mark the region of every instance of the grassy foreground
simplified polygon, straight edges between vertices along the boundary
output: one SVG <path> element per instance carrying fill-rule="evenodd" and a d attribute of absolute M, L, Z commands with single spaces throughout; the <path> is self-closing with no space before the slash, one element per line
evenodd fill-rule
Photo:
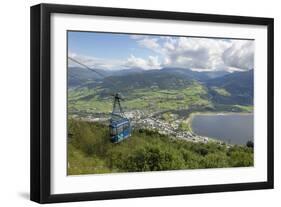
<path fill-rule="evenodd" d="M 110 142 L 108 134 L 108 127 L 102 124 L 69 119 L 68 122 L 68 175 L 90 174 L 103 173 L 126 172 L 154 171 L 167 170 L 192 169 L 213 168 L 236 167 L 242 167 L 253 166 L 253 148 L 245 146 L 233 146 L 229 148 L 225 145 L 220 145 L 216 143 L 195 143 L 182 140 L 176 140 L 152 131 L 144 130 L 135 130 L 131 137 L 120 143 L 114 144 Z"/>

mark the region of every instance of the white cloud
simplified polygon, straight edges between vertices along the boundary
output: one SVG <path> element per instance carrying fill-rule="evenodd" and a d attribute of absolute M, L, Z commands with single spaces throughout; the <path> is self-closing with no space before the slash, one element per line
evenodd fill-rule
<path fill-rule="evenodd" d="M 254 42 L 252 41 L 246 41 L 236 40 L 235 42 L 234 40 L 232 46 L 225 50 L 222 56 L 223 59 L 225 64 L 230 67 L 237 68 L 245 70 L 253 69 L 254 65 Z"/>
<path fill-rule="evenodd" d="M 147 62 L 149 67 L 150 66 L 152 68 L 158 69 L 161 68 L 161 65 L 158 60 L 158 56 L 149 56 Z"/>
<path fill-rule="evenodd" d="M 202 70 L 245 70 L 253 68 L 253 56 L 254 52 L 253 45 L 253 41 L 239 40 L 235 40 L 207 38 L 178 37 L 158 37 L 160 38 L 146 36 L 145 38 L 137 40 L 138 44 L 143 47 L 150 49 L 162 56 L 163 61 L 161 65 L 164 67 L 175 67 L 188 68 Z"/>
<path fill-rule="evenodd" d="M 134 55 L 130 55 L 130 56 L 127 60 L 124 65 L 124 67 L 129 68 L 133 68 L 150 69 L 159 69 L 161 68 L 161 64 L 159 63 L 158 58 L 157 56 L 149 56 L 147 60 L 143 59 L 144 58 L 135 57 Z"/>
<path fill-rule="evenodd" d="M 138 45 L 145 47 L 149 49 L 156 50 L 156 52 L 159 48 L 161 46 L 157 43 L 158 39 L 159 38 L 154 38 L 144 37 L 146 38 L 136 41 L 140 44 Z"/>
<path fill-rule="evenodd" d="M 70 57 L 82 63 L 91 68 L 102 69 L 112 70 L 136 68 L 147 69 L 145 70 L 152 69 L 158 69 L 162 68 L 157 56 L 150 56 L 146 59 L 145 59 L 131 55 L 125 60 L 121 60 L 105 59 L 93 57 L 88 56 L 78 55 L 75 53 L 69 52 L 69 57 Z M 71 67 L 84 67 L 73 61 L 69 60 L 68 62 L 68 66 Z"/>
<path fill-rule="evenodd" d="M 163 67 L 172 67 L 189 68 L 193 70 L 201 70 L 199 71 L 208 70 L 208 71 L 215 70 L 227 70 L 231 71 L 238 70 L 248 70 L 254 68 L 254 41 L 246 40 L 217 39 L 213 38 L 174 37 L 166 36 L 131 35 L 130 38 L 135 40 L 139 46 L 149 49 L 156 55 L 145 58 L 139 58 L 136 54 L 132 54 L 126 59 L 121 60 L 119 59 L 106 59 L 79 55 L 70 52 L 70 56 L 75 58 L 88 66 L 97 68 L 114 70 L 115 69 L 127 69 L 131 68 L 154 69 L 159 69 Z M 70 66 L 78 65 L 69 61 Z M 131 47 L 130 47 L 132 53 L 136 52 Z"/>
<path fill-rule="evenodd" d="M 169 51 L 171 51 L 175 50 L 175 45 L 170 42 L 168 42 L 168 41 L 164 43 L 164 48 Z"/>

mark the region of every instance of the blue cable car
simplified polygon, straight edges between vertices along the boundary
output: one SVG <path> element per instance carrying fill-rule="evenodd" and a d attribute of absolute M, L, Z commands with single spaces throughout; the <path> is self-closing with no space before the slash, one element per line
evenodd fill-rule
<path fill-rule="evenodd" d="M 120 119 L 118 120 L 110 120 L 109 128 L 110 132 L 110 136 L 111 142 L 116 143 L 117 143 L 129 137 L 130 137 L 131 133 L 131 128 L 129 119 L 120 117 Z"/>
<path fill-rule="evenodd" d="M 116 93 L 114 96 L 113 110 L 111 114 L 111 117 L 109 125 L 110 136 L 111 142 L 116 143 L 117 143 L 131 136 L 131 129 L 130 120 L 127 118 L 126 117 L 123 111 L 121 106 L 120 101 L 122 99 L 119 93 Z"/>

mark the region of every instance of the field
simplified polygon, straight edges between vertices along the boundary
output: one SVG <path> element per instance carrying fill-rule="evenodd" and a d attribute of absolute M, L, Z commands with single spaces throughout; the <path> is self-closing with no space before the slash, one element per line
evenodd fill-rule
<path fill-rule="evenodd" d="M 206 87 L 194 81 L 192 84 L 184 88 L 164 90 L 165 89 L 136 89 L 130 92 L 124 92 L 125 100 L 122 104 L 125 111 L 138 110 L 144 110 L 154 112 L 173 110 L 180 110 L 192 108 L 193 112 L 199 111 L 238 112 L 252 112 L 253 106 L 251 105 L 225 104 L 213 103 Z M 109 113 L 112 109 L 112 96 L 101 96 L 102 92 L 101 89 L 82 87 L 84 88 L 73 90 L 69 90 L 68 97 L 68 112 L 70 115 L 75 114 L 81 115 L 99 112 L 100 113 Z M 215 90 L 224 95 L 229 96 L 228 92 L 223 89 L 215 88 Z"/>

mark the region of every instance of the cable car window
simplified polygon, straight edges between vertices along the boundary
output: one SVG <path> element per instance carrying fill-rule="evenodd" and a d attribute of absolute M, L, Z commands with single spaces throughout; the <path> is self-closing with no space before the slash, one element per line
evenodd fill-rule
<path fill-rule="evenodd" d="M 124 125 L 124 130 L 127 130 L 129 128 L 129 124 L 127 123 L 125 124 Z"/>
<path fill-rule="evenodd" d="M 117 133 L 116 132 L 116 128 L 110 128 L 110 134 L 112 135 L 116 135 Z"/>
<path fill-rule="evenodd" d="M 123 126 L 122 125 L 117 128 L 117 133 L 119 134 L 123 132 Z"/>

